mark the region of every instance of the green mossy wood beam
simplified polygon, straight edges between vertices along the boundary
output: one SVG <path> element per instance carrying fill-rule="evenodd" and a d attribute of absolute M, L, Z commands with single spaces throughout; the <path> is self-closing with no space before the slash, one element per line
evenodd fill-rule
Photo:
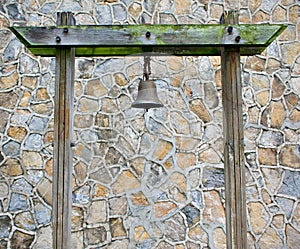
<path fill-rule="evenodd" d="M 181 56 L 186 55 L 205 55 L 210 56 L 221 55 L 220 47 L 229 46 L 239 46 L 241 55 L 252 55 L 261 53 L 286 27 L 283 25 L 275 25 L 265 24 L 253 25 L 248 24 L 246 25 L 232 25 L 232 30 L 228 30 L 228 26 L 222 25 L 115 25 L 83 26 L 33 27 L 11 27 L 11 30 L 23 44 L 30 49 L 33 54 L 41 56 L 55 56 L 55 49 L 62 47 L 75 47 L 75 56 L 122 56 L 138 54 L 147 52 L 171 55 L 177 55 Z"/>

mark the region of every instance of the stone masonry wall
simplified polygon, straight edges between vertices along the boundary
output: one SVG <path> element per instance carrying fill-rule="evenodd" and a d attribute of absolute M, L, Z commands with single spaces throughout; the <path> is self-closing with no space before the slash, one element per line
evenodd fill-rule
<path fill-rule="evenodd" d="M 160 98 L 164 104 L 163 108 L 146 111 L 130 108 L 137 94 L 137 86 L 143 70 L 143 58 L 129 56 L 116 58 L 76 58 L 75 102 L 74 113 L 74 149 L 72 239 L 73 249 L 90 248 L 137 248 L 142 249 L 225 248 L 225 228 L 221 89 L 219 57 L 151 57 L 152 77 L 157 85 Z M 63 1 L 43 0 L 0 0 L 0 248 L 26 248 L 43 249 L 52 248 L 51 211 L 51 196 L 53 152 L 53 122 L 55 67 L 55 59 L 35 57 L 13 36 L 8 27 L 14 25 L 42 26 L 55 24 L 57 11 L 73 11 L 77 24 L 125 24 L 152 23 L 156 24 L 217 23 L 227 4 L 220 0 L 67 0 Z M 288 25 L 286 31 L 260 55 L 241 58 L 243 90 L 243 114 L 245 130 L 245 148 L 247 199 L 247 219 L 249 248 L 264 249 L 300 249 L 300 33 L 299 0 L 240 0 L 240 23 L 279 23 Z"/>

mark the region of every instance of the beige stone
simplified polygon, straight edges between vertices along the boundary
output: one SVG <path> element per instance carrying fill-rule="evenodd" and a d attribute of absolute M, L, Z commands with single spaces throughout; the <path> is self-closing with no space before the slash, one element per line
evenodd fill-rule
<path fill-rule="evenodd" d="M 299 14 L 300 10 L 299 3 L 298 5 L 296 4 L 294 5 L 290 8 L 289 9 L 289 22 L 296 24 L 298 23 L 299 19 Z"/>
<path fill-rule="evenodd" d="M 179 152 L 177 153 L 176 154 L 176 160 L 178 165 L 181 169 L 185 169 L 196 164 L 196 158 L 195 154 L 191 153 L 183 153 Z"/>
<path fill-rule="evenodd" d="M 168 141 L 163 140 L 159 140 L 158 144 L 154 153 L 154 158 L 158 160 L 162 160 L 166 157 L 165 156 L 169 154 L 173 147 L 172 143 Z"/>
<path fill-rule="evenodd" d="M 268 148 L 258 148 L 258 160 L 260 164 L 265 165 L 276 165 L 277 163 L 276 156 L 277 152 L 276 149 Z"/>
<path fill-rule="evenodd" d="M 169 158 L 169 159 L 165 161 L 163 165 L 164 165 L 165 169 L 169 170 L 173 168 L 174 167 L 174 163 L 172 159 L 173 158 Z"/>
<path fill-rule="evenodd" d="M 299 242 L 300 232 L 298 231 L 290 225 L 287 225 L 285 230 L 286 234 L 287 244 L 287 248 L 295 249 L 293 248 L 299 248 Z"/>
<path fill-rule="evenodd" d="M 32 169 L 32 168 L 37 169 L 42 169 L 43 167 L 43 160 L 41 155 L 40 154 L 40 153 L 33 151 L 23 151 L 22 156 L 22 162 L 24 166 L 24 167 Z"/>
<path fill-rule="evenodd" d="M 146 196 L 141 191 L 136 193 L 131 194 L 130 199 L 133 205 L 136 206 L 148 206 L 150 205 L 148 201 Z"/>
<path fill-rule="evenodd" d="M 281 63 L 278 59 L 270 58 L 267 61 L 266 72 L 270 74 L 278 70 L 279 70 L 279 69 L 281 65 Z"/>
<path fill-rule="evenodd" d="M 99 105 L 98 106 L 98 101 L 93 99 L 89 99 L 84 97 L 79 100 L 79 102 L 78 107 L 79 111 L 85 113 L 89 113 L 98 111 Z"/>
<path fill-rule="evenodd" d="M 252 229 L 252 231 L 256 234 L 261 234 L 267 225 L 270 218 L 268 213 L 264 206 L 259 202 L 252 202 L 248 203 L 248 210 L 250 221 L 250 225 Z"/>
<path fill-rule="evenodd" d="M 119 217 L 117 218 L 113 218 L 109 219 L 109 223 L 111 230 L 111 234 L 113 238 L 123 237 L 127 235 L 123 223 L 123 219 Z"/>
<path fill-rule="evenodd" d="M 112 76 L 114 76 L 114 79 L 117 85 L 121 86 L 125 86 L 127 84 L 127 80 L 124 74 L 122 73 L 116 73 Z"/>
<path fill-rule="evenodd" d="M 4 76 L 0 77 L 0 89 L 8 89 L 16 85 L 17 85 L 18 81 L 18 77 L 19 77 L 17 72 L 15 71 L 13 71 L 13 72 L 6 76 Z"/>
<path fill-rule="evenodd" d="M 27 131 L 24 127 L 16 126 L 10 126 L 7 133 L 8 135 L 9 136 L 15 139 L 20 142 L 22 142 L 26 136 L 27 135 Z"/>
<path fill-rule="evenodd" d="M 92 79 L 87 82 L 85 88 L 85 94 L 89 96 L 96 97 L 94 98 L 99 98 L 103 96 L 107 93 L 107 89 L 103 86 L 102 82 L 98 79 Z"/>
<path fill-rule="evenodd" d="M 182 59 L 182 57 L 168 56 L 167 60 L 168 68 L 173 71 L 180 71 L 184 69 L 184 63 Z"/>
<path fill-rule="evenodd" d="M 223 230 L 224 229 L 217 227 L 219 228 L 216 228 L 213 232 L 213 239 L 215 247 L 213 248 L 220 249 L 226 249 L 226 236 Z"/>
<path fill-rule="evenodd" d="M 105 200 L 99 200 L 92 202 L 92 203 L 87 212 L 87 223 L 90 224 L 95 224 L 108 221 L 107 220 L 107 204 Z"/>
<path fill-rule="evenodd" d="M 112 185 L 112 189 L 113 193 L 117 195 L 118 194 L 125 192 L 125 191 L 135 189 L 140 187 L 140 181 L 128 170 L 124 170 L 119 176 L 116 180 Z"/>
<path fill-rule="evenodd" d="M 294 109 L 290 114 L 289 117 L 290 121 L 295 124 L 299 122 L 300 120 L 300 111 L 298 109 Z"/>
<path fill-rule="evenodd" d="M 76 174 L 76 178 L 80 185 L 81 184 L 82 184 L 87 176 L 87 166 L 86 164 L 82 162 L 79 162 L 74 166 L 74 170 Z"/>
<path fill-rule="evenodd" d="M 210 6 L 210 17 L 215 19 L 219 20 L 224 11 L 223 5 L 217 4 L 212 3 Z"/>
<path fill-rule="evenodd" d="M 263 107 L 264 106 L 268 103 L 270 97 L 269 96 L 269 91 L 265 90 L 267 91 L 264 91 L 257 93 L 256 98 L 259 105 Z"/>
<path fill-rule="evenodd" d="M 29 107 L 30 97 L 31 99 L 31 93 L 28 91 L 24 91 L 24 93 L 19 103 L 19 107 L 25 107 L 23 108 L 28 107 Z"/>
<path fill-rule="evenodd" d="M 191 3 L 189 0 L 174 0 L 175 8 L 174 14 L 179 15 L 185 14 L 189 14 L 190 13 Z"/>
<path fill-rule="evenodd" d="M 170 116 L 171 116 L 171 122 L 174 129 L 178 134 L 189 134 L 190 132 L 190 126 L 188 120 L 179 112 L 172 112 Z"/>
<path fill-rule="evenodd" d="M 281 148 L 281 150 L 279 156 L 280 165 L 287 166 L 292 168 L 299 169 L 300 167 L 300 157 L 299 155 L 300 149 L 299 145 L 286 145 Z"/>
<path fill-rule="evenodd" d="M 46 88 L 41 88 L 37 89 L 35 96 L 36 100 L 38 101 L 42 101 L 49 100 L 50 98 L 48 92 Z"/>
<path fill-rule="evenodd" d="M 290 111 L 292 109 L 298 104 L 299 98 L 295 93 L 291 93 L 285 96 L 285 98 L 287 107 Z"/>
<path fill-rule="evenodd" d="M 278 229 L 283 229 L 285 224 L 284 219 L 285 218 L 284 215 L 280 214 L 273 216 L 272 224 Z"/>
<path fill-rule="evenodd" d="M 150 236 L 148 232 L 147 232 L 143 226 L 137 226 L 136 228 L 135 226 L 134 233 L 134 240 L 137 241 L 144 241 L 150 238 Z"/>
<path fill-rule="evenodd" d="M 142 176 L 144 167 L 146 160 L 146 159 L 142 157 L 137 157 L 139 158 L 136 158 L 130 161 L 130 167 L 134 169 L 134 170 L 138 176 Z"/>
<path fill-rule="evenodd" d="M 127 199 L 124 197 L 114 197 L 109 200 L 109 214 L 110 216 L 114 216 L 119 215 L 117 216 L 124 215 L 125 215 L 127 210 L 128 205 L 127 204 Z"/>
<path fill-rule="evenodd" d="M 184 175 L 180 173 L 176 172 L 175 172 L 170 176 L 168 184 L 172 184 L 171 185 L 175 184 L 182 192 L 186 192 L 186 179 Z"/>
<path fill-rule="evenodd" d="M 276 6 L 273 12 L 272 18 L 273 22 L 286 22 L 287 20 L 287 13 L 286 9 L 282 7 L 279 5 L 277 6 Z"/>
<path fill-rule="evenodd" d="M 278 168 L 261 168 L 262 171 L 267 189 L 269 190 L 271 194 L 276 194 L 276 191 L 280 185 L 283 175 L 282 170 Z"/>
<path fill-rule="evenodd" d="M 199 161 L 202 162 L 211 163 L 216 164 L 221 163 L 222 160 L 221 159 L 217 152 L 212 148 L 209 148 L 203 151 L 199 152 Z"/>
<path fill-rule="evenodd" d="M 53 112 L 54 111 L 53 106 L 53 102 L 51 101 L 44 103 L 31 104 L 31 106 L 30 106 L 34 112 L 35 112 L 42 115 L 51 115 Z"/>
<path fill-rule="evenodd" d="M 253 16 L 253 22 L 254 24 L 265 23 L 269 21 L 270 19 L 270 15 L 260 10 Z"/>
<path fill-rule="evenodd" d="M 212 120 L 211 116 L 209 112 L 205 106 L 202 100 L 200 99 L 195 99 L 190 102 L 190 110 L 196 114 L 204 123 L 207 123 L 211 121 Z"/>
<path fill-rule="evenodd" d="M 266 60 L 257 56 L 251 56 L 247 59 L 245 67 L 253 70 L 259 72 L 264 71 Z"/>
<path fill-rule="evenodd" d="M 105 198 L 103 197 L 108 197 L 109 195 L 109 189 L 106 187 L 100 184 L 96 183 L 97 184 L 94 184 L 92 193 L 93 193 L 92 197 L 95 198 L 101 197 Z"/>
<path fill-rule="evenodd" d="M 142 11 L 142 5 L 139 3 L 135 2 L 133 3 L 129 6 L 128 11 L 133 17 L 137 18 L 140 14 Z"/>
<path fill-rule="evenodd" d="M 285 90 L 286 87 L 285 86 L 281 80 L 277 77 L 275 76 L 272 82 L 272 98 L 280 98 L 283 94 Z"/>
<path fill-rule="evenodd" d="M 188 233 L 188 237 L 193 240 L 195 241 L 199 241 L 206 244 L 207 242 L 208 244 L 208 236 L 206 232 L 199 226 L 201 225 L 195 225 L 194 227 L 190 228 L 189 232 Z"/>
<path fill-rule="evenodd" d="M 80 207 L 73 206 L 72 209 L 72 219 L 71 217 L 72 224 L 72 228 L 74 229 L 78 229 L 82 228 L 83 224 L 83 220 L 84 216 L 83 218 L 84 212 L 83 214 L 83 209 Z"/>
<path fill-rule="evenodd" d="M 183 150 L 188 151 L 193 150 L 200 144 L 200 140 L 199 139 L 191 138 L 193 137 L 176 136 L 176 148 L 180 149 L 178 150 Z"/>
<path fill-rule="evenodd" d="M 300 43 L 299 41 L 295 41 L 293 42 L 284 43 L 281 45 L 282 57 L 282 62 L 286 64 L 290 65 L 294 62 L 295 58 L 295 55 L 300 53 Z"/>
<path fill-rule="evenodd" d="M 180 87 L 183 79 L 184 78 L 184 74 L 185 73 L 181 72 L 177 74 L 174 74 L 174 75 L 171 79 L 170 85 L 174 87 Z"/>
<path fill-rule="evenodd" d="M 52 183 L 47 178 L 43 178 L 39 184 L 37 190 L 39 194 L 47 203 L 47 204 L 52 205 Z"/>
<path fill-rule="evenodd" d="M 270 227 L 269 226 L 263 234 L 258 243 L 260 247 L 261 248 L 265 248 L 280 249 L 283 247 L 283 243 L 279 236 L 273 228 Z"/>
<path fill-rule="evenodd" d="M 155 218 L 159 219 L 169 215 L 171 213 L 177 209 L 177 205 L 174 203 L 170 201 L 159 201 L 161 202 L 156 202 L 154 205 L 154 214 Z"/>
<path fill-rule="evenodd" d="M 53 173 L 53 158 L 49 159 L 46 163 L 46 168 L 45 169 L 49 176 L 52 177 Z"/>
<path fill-rule="evenodd" d="M 285 108 L 282 102 L 280 101 L 272 101 L 269 106 L 265 109 L 262 115 L 262 123 L 266 126 L 268 127 L 269 126 L 273 128 L 281 128 L 285 120 L 286 116 Z"/>
<path fill-rule="evenodd" d="M 266 189 L 262 189 L 261 192 L 262 199 L 264 203 L 268 205 L 269 204 L 273 201 L 272 200 L 270 195 Z"/>
<path fill-rule="evenodd" d="M 205 191 L 203 192 L 205 204 L 203 212 L 203 221 L 202 219 L 203 224 L 208 224 L 213 223 L 218 224 L 225 225 L 225 211 L 223 206 L 218 192 L 214 190 L 210 191 Z"/>
<path fill-rule="evenodd" d="M 288 42 L 296 40 L 296 36 L 297 36 L 295 27 L 293 26 L 288 26 L 279 37 L 280 42 L 281 41 L 285 41 Z"/>
<path fill-rule="evenodd" d="M 15 177 L 23 174 L 23 170 L 21 165 L 18 159 L 10 158 L 9 157 L 5 163 L 4 163 L 0 169 L 3 175 L 11 177 Z"/>

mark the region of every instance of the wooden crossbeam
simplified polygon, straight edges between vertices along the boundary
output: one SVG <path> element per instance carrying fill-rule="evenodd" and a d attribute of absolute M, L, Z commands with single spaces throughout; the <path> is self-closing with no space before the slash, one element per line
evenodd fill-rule
<path fill-rule="evenodd" d="M 239 46 L 241 55 L 251 55 L 261 53 L 286 27 L 282 25 L 272 25 L 268 24 L 254 25 L 245 24 L 243 25 L 231 25 L 232 29 L 229 33 L 227 25 L 124 25 L 72 26 L 30 27 L 11 27 L 12 32 L 30 49 L 33 54 L 43 56 L 55 56 L 55 49 L 61 47 L 71 47 L 75 48 L 75 56 L 123 56 L 143 53 L 148 52 L 170 55 L 208 55 L 213 56 L 221 54 L 220 46 Z"/>

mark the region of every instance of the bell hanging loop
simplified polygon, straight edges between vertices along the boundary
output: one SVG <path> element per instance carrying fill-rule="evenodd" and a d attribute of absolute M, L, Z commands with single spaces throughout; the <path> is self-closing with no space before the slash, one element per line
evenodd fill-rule
<path fill-rule="evenodd" d="M 149 75 L 151 74 L 150 62 L 150 58 L 151 57 L 148 56 L 144 57 L 144 66 L 143 79 L 140 80 L 138 88 L 138 94 L 136 100 L 133 102 L 132 107 L 135 108 L 139 108 L 148 110 L 149 109 L 154 108 L 158 108 L 163 107 L 163 105 L 159 99 L 157 95 L 157 91 L 156 86 L 154 81 L 149 79 Z"/>

